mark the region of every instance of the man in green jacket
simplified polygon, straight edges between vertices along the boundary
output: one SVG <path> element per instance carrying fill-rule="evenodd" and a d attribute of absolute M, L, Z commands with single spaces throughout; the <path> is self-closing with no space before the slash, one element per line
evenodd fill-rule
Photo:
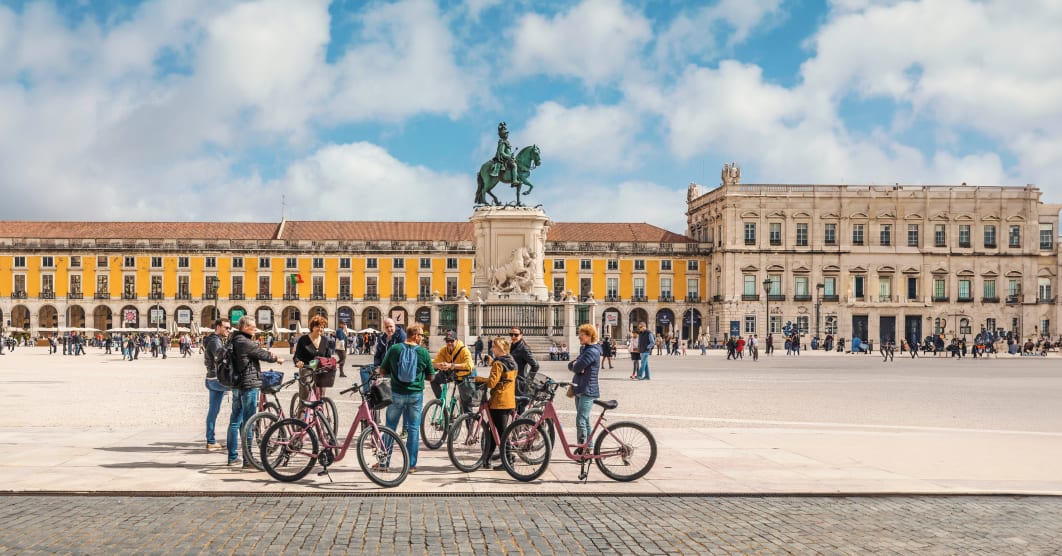
<path fill-rule="evenodd" d="M 416 472 L 419 441 L 420 418 L 423 405 L 423 394 L 425 379 L 431 380 L 434 376 L 431 355 L 421 344 L 423 337 L 423 326 L 417 322 L 406 328 L 406 339 L 404 343 L 391 346 L 385 355 L 380 368 L 390 376 L 392 389 L 392 404 L 386 408 L 386 427 L 397 431 L 398 422 L 401 417 L 407 434 L 406 443 L 409 454 L 410 473 Z M 412 381 L 407 382 L 400 379 L 402 353 L 407 350 L 415 350 L 416 360 L 416 369 Z"/>

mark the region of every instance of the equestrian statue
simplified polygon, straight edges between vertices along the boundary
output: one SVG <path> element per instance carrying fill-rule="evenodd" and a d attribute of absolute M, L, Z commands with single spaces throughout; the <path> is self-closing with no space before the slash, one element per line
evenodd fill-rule
<path fill-rule="evenodd" d="M 520 199 L 521 195 L 527 195 L 532 191 L 533 185 L 528 179 L 532 170 L 541 164 L 539 148 L 535 145 L 525 147 L 514 153 L 514 149 L 509 142 L 507 125 L 504 121 L 498 125 L 498 132 L 499 138 L 495 156 L 482 165 L 477 176 L 477 190 L 475 200 L 475 205 L 485 205 L 492 204 L 499 207 L 503 203 L 491 192 L 499 182 L 510 184 L 516 191 L 516 202 L 506 206 L 523 206 Z M 521 185 L 527 185 L 526 191 L 521 192 Z M 494 202 L 487 203 L 488 194 Z"/>

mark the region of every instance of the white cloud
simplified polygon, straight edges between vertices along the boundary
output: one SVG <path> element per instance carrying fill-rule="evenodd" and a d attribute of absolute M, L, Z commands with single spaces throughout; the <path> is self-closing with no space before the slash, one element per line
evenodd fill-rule
<path fill-rule="evenodd" d="M 745 41 L 756 27 L 770 26 L 770 19 L 781 15 L 781 0 L 722 0 L 718 3 L 679 13 L 656 39 L 656 59 L 667 67 L 676 64 L 682 64 L 690 56 L 709 58 L 715 56 L 724 45 L 719 43 L 726 29 L 730 33 L 724 46 L 732 47 Z"/>
<path fill-rule="evenodd" d="M 627 181 L 616 184 L 605 184 L 589 180 L 575 179 L 566 182 L 564 187 L 543 189 L 541 198 L 537 200 L 555 221 L 574 222 L 646 222 L 679 233 L 686 233 L 685 211 L 686 203 L 685 188 L 675 189 L 654 183 L 642 181 Z"/>
<path fill-rule="evenodd" d="M 520 135 L 538 144 L 543 148 L 548 145 L 548 152 L 543 153 L 544 157 L 569 163 L 575 167 L 594 171 L 605 170 L 627 170 L 637 167 L 640 161 L 640 147 L 636 146 L 635 136 L 641 125 L 638 113 L 627 106 L 579 106 L 568 108 L 552 101 L 536 106 L 536 112 Z"/>
<path fill-rule="evenodd" d="M 631 66 L 639 66 L 643 47 L 653 38 L 650 23 L 642 14 L 618 0 L 584 0 L 567 11 L 549 18 L 535 13 L 522 16 L 517 21 L 512 50 L 512 69 L 520 76 L 542 74 L 577 78 L 591 84 L 606 82 L 630 70 Z"/>
<path fill-rule="evenodd" d="M 487 10 L 501 4 L 501 0 L 465 0 L 465 7 L 471 20 L 478 21 L 482 13 Z"/>

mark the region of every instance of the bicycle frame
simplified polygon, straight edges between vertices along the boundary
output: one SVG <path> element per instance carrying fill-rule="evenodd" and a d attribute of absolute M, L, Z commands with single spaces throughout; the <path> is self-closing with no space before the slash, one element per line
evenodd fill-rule
<path fill-rule="evenodd" d="M 379 437 L 379 428 L 372 417 L 368 402 L 362 393 L 362 403 L 352 422 L 347 435 L 343 442 L 334 444 L 330 443 L 316 408 L 311 412 L 309 420 L 305 421 L 307 427 L 301 431 L 296 431 L 292 436 L 292 440 L 304 434 L 307 429 L 314 428 L 318 435 L 322 452 L 326 449 L 339 449 L 332 459 L 332 463 L 342 461 L 355 435 L 357 428 L 362 425 L 363 421 L 368 423 L 374 431 L 374 436 Z M 341 394 L 348 393 L 354 390 L 359 390 L 360 385 L 355 385 L 350 388 L 339 393 Z M 299 453 L 315 459 L 319 455 L 300 451 Z"/>
<path fill-rule="evenodd" d="M 619 451 L 610 451 L 592 455 L 588 448 L 595 437 L 604 420 L 605 411 L 603 410 L 599 415 L 585 442 L 581 444 L 576 443 L 572 444 L 568 442 L 558 415 L 555 410 L 553 402 L 549 401 L 542 408 L 542 415 L 535 423 L 534 431 L 544 430 L 543 424 L 547 421 L 551 421 L 556 430 L 560 443 L 564 448 L 565 456 L 569 459 L 575 461 L 586 461 L 619 455 Z M 572 448 L 582 448 L 583 454 L 579 456 L 573 452 Z"/>

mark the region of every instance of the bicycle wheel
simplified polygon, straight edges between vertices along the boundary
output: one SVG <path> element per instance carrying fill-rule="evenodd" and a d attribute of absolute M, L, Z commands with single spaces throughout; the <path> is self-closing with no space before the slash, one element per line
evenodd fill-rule
<path fill-rule="evenodd" d="M 501 440 L 501 457 L 502 463 L 509 475 L 520 481 L 531 481 L 541 476 L 549 466 L 552 444 L 547 435 L 542 434 L 540 430 L 535 427 L 535 422 L 528 419 L 518 419 L 506 428 Z"/>
<path fill-rule="evenodd" d="M 397 434 L 393 430 L 380 426 L 378 437 L 371 427 L 364 429 L 357 439 L 356 449 L 358 462 L 365 474 L 375 483 L 383 487 L 394 487 L 400 485 L 408 475 L 410 464 L 407 450 Z"/>
<path fill-rule="evenodd" d="M 315 431 L 302 421 L 297 419 L 285 419 L 276 423 L 265 432 L 260 449 L 260 456 L 265 469 L 274 479 L 285 482 L 297 481 L 305 476 L 315 464 L 318 451 L 318 440 Z"/>
<path fill-rule="evenodd" d="M 320 398 L 324 403 L 319 407 L 319 411 L 326 417 L 331 427 L 332 431 L 339 431 L 339 419 L 337 407 L 333 400 L 327 397 Z"/>
<path fill-rule="evenodd" d="M 447 449 L 450 460 L 456 468 L 466 473 L 475 471 L 481 467 L 484 461 L 486 434 L 491 434 L 483 428 L 483 423 L 478 414 L 459 416 L 451 426 L 447 440 Z"/>
<path fill-rule="evenodd" d="M 449 419 L 440 400 L 436 399 L 427 403 L 423 408 L 422 412 L 420 428 L 421 438 L 425 446 L 429 449 L 435 450 L 441 447 L 446 439 L 449 425 Z"/>
<path fill-rule="evenodd" d="M 606 457 L 595 459 L 598 468 L 611 479 L 619 481 L 633 481 L 645 475 L 654 465 L 657 454 L 656 440 L 644 426 L 633 422 L 618 422 L 607 426 L 598 436 L 594 445 L 594 454 L 611 454 Z"/>
<path fill-rule="evenodd" d="M 518 417 L 522 419 L 528 419 L 537 422 L 541 419 L 543 412 L 541 408 L 534 408 L 532 409 L 528 409 Z M 548 434 L 551 445 L 555 445 L 555 429 L 552 421 L 546 421 L 543 425 Z"/>
<path fill-rule="evenodd" d="M 244 461 L 260 471 L 265 470 L 261 457 L 261 441 L 268 429 L 280 419 L 276 413 L 269 411 L 262 411 L 255 414 L 244 423 L 240 432 Z M 271 457 L 276 451 L 275 446 L 268 451 Z"/>

